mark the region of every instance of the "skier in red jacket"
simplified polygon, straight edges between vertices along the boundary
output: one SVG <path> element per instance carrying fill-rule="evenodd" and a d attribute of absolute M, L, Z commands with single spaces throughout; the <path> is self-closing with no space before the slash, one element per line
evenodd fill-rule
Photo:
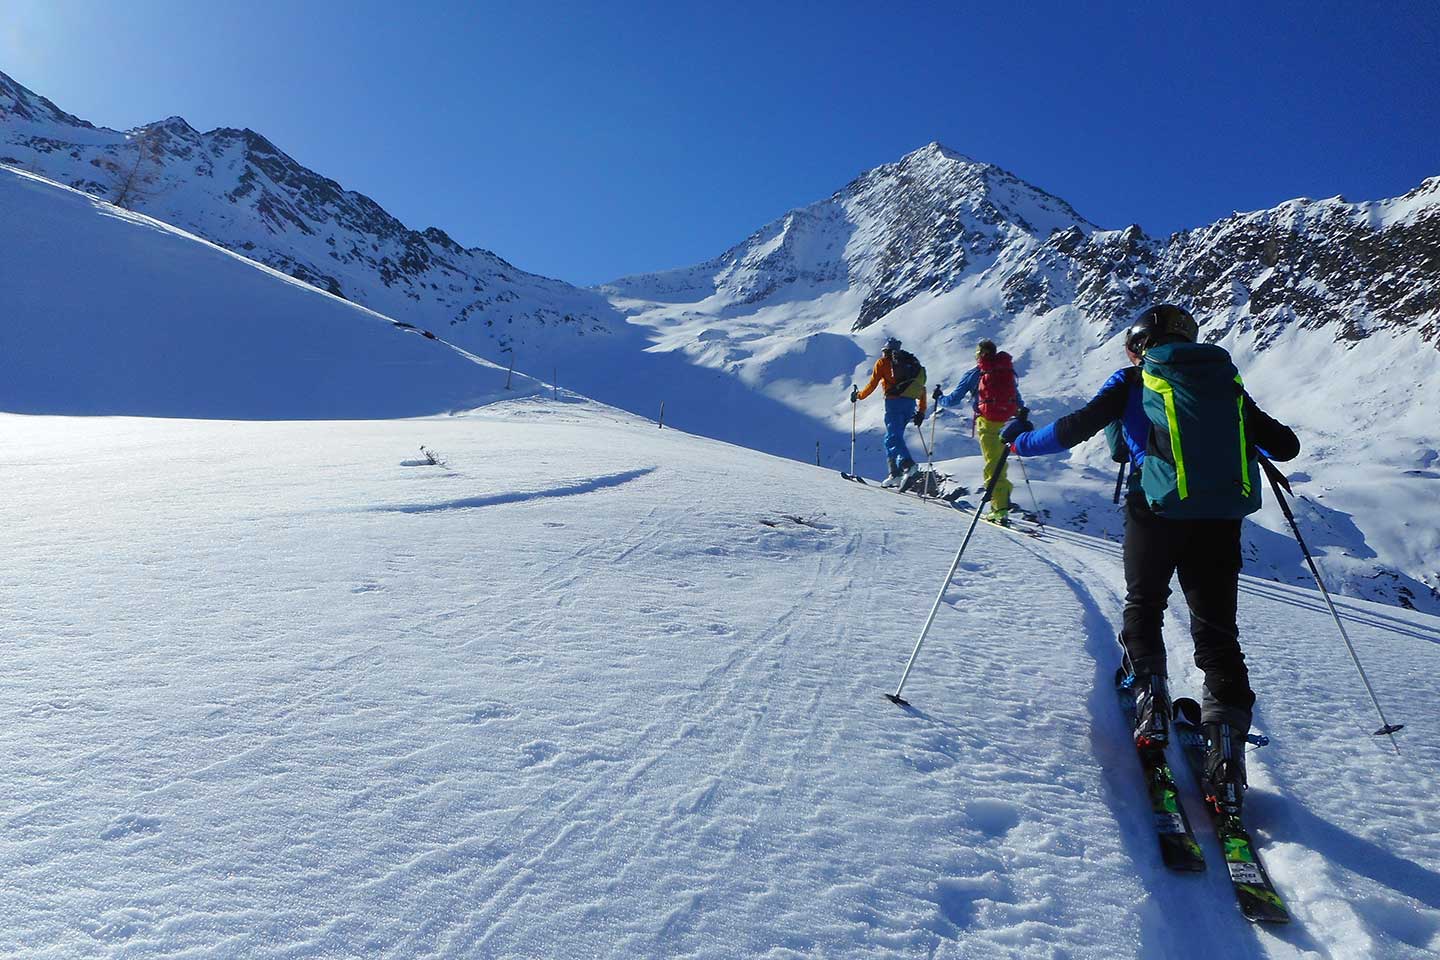
<path fill-rule="evenodd" d="M 981 340 L 976 349 L 977 364 L 961 380 L 954 390 L 946 396 L 938 385 L 935 390 L 936 410 L 959 406 L 967 395 L 973 394 L 976 432 L 984 457 L 984 483 L 988 485 L 1005 448 L 999 434 L 1006 422 L 1017 415 L 1023 404 L 1011 358 L 1008 353 L 998 351 L 993 341 Z M 991 521 L 1007 526 L 1012 486 L 1003 467 L 992 494 Z"/>

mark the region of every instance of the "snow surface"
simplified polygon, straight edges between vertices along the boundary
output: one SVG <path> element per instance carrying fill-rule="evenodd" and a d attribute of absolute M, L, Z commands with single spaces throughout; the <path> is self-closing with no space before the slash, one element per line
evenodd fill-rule
<path fill-rule="evenodd" d="M 655 426 L 604 407 L 529 398 L 450 418 L 276 423 L 0 415 L 0 484 L 7 491 L 0 617 L 4 647 L 0 863 L 8 882 L 0 955 L 32 957 L 802 957 L 1425 957 L 1440 949 L 1440 842 L 1432 826 L 1440 727 L 1431 705 L 1440 655 L 1440 618 L 1344 599 L 1348 627 L 1393 718 L 1406 723 L 1402 758 L 1368 733 L 1376 723 L 1315 591 L 1246 578 L 1240 620 L 1259 695 L 1258 725 L 1276 741 L 1252 755 L 1249 808 L 1274 878 L 1297 916 L 1289 929 L 1253 929 L 1237 913 L 1212 841 L 1204 876 L 1170 875 L 1159 863 L 1129 739 L 1109 688 L 1122 583 L 1116 543 L 1067 531 L 1036 540 L 980 527 L 906 689 L 912 712 L 886 702 L 969 517 L 791 462 Z M 1169 624 L 1176 687 L 1194 692 L 1181 612 Z M 415 466 L 418 446 L 436 450 L 449 466 Z"/>

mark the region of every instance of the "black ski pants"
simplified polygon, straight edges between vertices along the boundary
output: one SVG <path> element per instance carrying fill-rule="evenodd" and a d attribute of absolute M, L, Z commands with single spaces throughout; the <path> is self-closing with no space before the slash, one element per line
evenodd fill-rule
<path fill-rule="evenodd" d="M 1190 611 L 1195 663 L 1205 674 L 1204 720 L 1221 720 L 1242 731 L 1248 730 L 1254 698 L 1238 637 L 1237 616 L 1238 579 L 1241 567 L 1240 520 L 1181 520 L 1161 518 L 1151 511 L 1140 493 L 1130 494 L 1126 501 L 1126 522 L 1123 554 L 1127 589 L 1122 638 L 1132 669 L 1137 676 L 1166 675 L 1166 652 L 1161 632 L 1172 579 L 1176 572 Z"/>

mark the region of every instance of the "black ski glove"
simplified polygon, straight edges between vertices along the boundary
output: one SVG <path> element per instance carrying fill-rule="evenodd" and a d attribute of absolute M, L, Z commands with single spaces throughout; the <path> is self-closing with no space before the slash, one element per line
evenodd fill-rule
<path fill-rule="evenodd" d="M 943 391 L 940 385 L 937 384 L 932 394 L 932 400 L 938 405 L 939 402 L 943 395 Z"/>
<path fill-rule="evenodd" d="M 858 402 L 858 387 L 852 384 L 852 389 L 849 400 L 853 404 Z"/>
<path fill-rule="evenodd" d="M 924 411 L 917 411 L 913 418 L 913 423 L 918 427 L 922 425 L 924 418 Z"/>
<path fill-rule="evenodd" d="M 1028 410 L 1022 408 L 1019 414 L 1005 426 L 1000 435 L 1002 440 L 1007 444 L 1013 444 L 1021 434 L 1029 432 L 1034 429 L 1027 416 Z"/>

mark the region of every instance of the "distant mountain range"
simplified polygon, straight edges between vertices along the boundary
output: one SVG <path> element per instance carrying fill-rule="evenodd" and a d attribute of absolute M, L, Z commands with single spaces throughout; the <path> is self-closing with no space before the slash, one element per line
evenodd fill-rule
<path fill-rule="evenodd" d="M 370 199 L 302 166 L 260 134 L 247 129 L 220 128 L 201 134 L 178 116 L 123 132 L 95 126 L 70 114 L 0 72 L 0 161 L 26 169 L 172 224 L 317 287 L 390 316 L 447 334 L 452 327 L 464 327 L 469 344 L 495 356 L 512 349 L 532 351 L 585 336 L 614 332 L 619 320 L 604 296 L 530 273 L 481 248 L 463 248 L 438 227 L 411 230 Z"/>
<path fill-rule="evenodd" d="M 621 296 L 661 301 L 717 299 L 735 306 L 784 300 L 792 289 L 814 292 L 853 289 L 863 293 L 851 327 L 861 331 L 917 297 L 964 289 L 986 290 L 985 306 L 999 315 L 1037 314 L 1071 304 L 1103 328 L 1112 328 L 1157 299 L 1184 302 L 1204 319 L 1207 339 L 1220 340 L 1231 328 L 1254 329 L 1266 343 L 1288 324 L 1329 329 L 1337 340 L 1359 340 L 1378 330 L 1412 330 L 1440 350 L 1440 177 L 1431 178 L 1403 197 L 1368 203 L 1295 200 L 1266 211 L 1233 215 L 1209 226 L 1155 240 L 1134 224 L 1122 230 L 1100 230 L 1064 201 L 995 166 L 976 161 L 933 143 L 895 162 L 865 173 L 828 199 L 788 213 L 723 254 L 695 267 L 620 279 L 605 288 Z"/>

